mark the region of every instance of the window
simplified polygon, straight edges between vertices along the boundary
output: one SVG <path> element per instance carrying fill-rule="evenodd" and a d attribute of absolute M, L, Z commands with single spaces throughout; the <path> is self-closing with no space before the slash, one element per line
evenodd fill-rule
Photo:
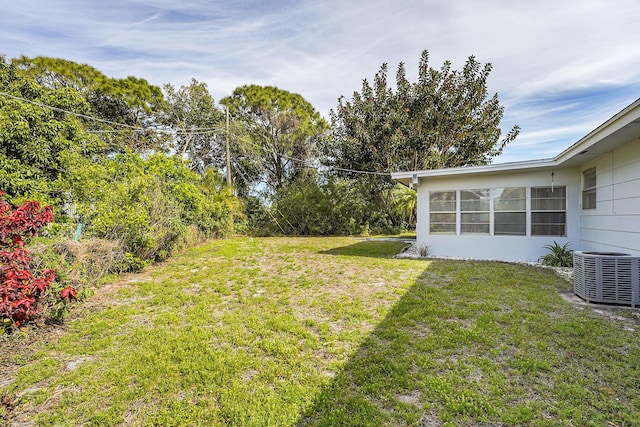
<path fill-rule="evenodd" d="M 494 235 L 511 235 L 515 236 L 526 235 L 526 190 L 523 186 L 516 188 L 499 188 L 494 190 Z"/>
<path fill-rule="evenodd" d="M 561 186 L 554 187 L 531 187 L 531 235 L 538 236 L 566 236 L 566 187 Z"/>
<path fill-rule="evenodd" d="M 587 170 L 583 171 L 583 179 L 582 202 L 582 209 L 596 209 L 596 168 L 592 168 Z"/>
<path fill-rule="evenodd" d="M 456 234 L 456 191 L 442 191 L 440 192 L 431 192 L 429 204 L 430 208 L 430 234 Z"/>
<path fill-rule="evenodd" d="M 488 189 L 482 189 L 478 190 L 460 190 L 461 210 L 461 234 L 489 234 L 490 208 L 490 193 Z"/>

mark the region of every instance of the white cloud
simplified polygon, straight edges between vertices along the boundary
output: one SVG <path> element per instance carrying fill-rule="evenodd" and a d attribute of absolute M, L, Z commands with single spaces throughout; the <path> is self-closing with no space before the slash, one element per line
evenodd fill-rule
<path fill-rule="evenodd" d="M 394 79 L 397 62 L 405 61 L 408 77 L 414 80 L 421 50 L 429 49 L 431 66 L 439 67 L 448 58 L 459 69 L 471 53 L 481 62 L 491 62 L 494 67 L 489 83 L 491 92 L 498 92 L 507 109 L 504 129 L 517 122 L 524 129 L 520 137 L 505 152 L 505 158 L 534 158 L 553 149 L 550 139 L 569 144 L 609 117 L 612 109 L 640 96 L 640 57 L 638 53 L 640 2 L 627 0 L 515 1 L 492 0 L 420 1 L 355 0 L 346 2 L 335 0 L 237 0 L 216 3 L 206 0 L 114 0 L 102 2 L 32 0 L 28 2 L 5 2 L 0 19 L 0 52 L 12 57 L 23 54 L 61 57 L 93 66 L 110 75 L 119 77 L 134 75 L 159 85 L 169 82 L 176 86 L 188 83 L 192 77 L 207 83 L 217 101 L 241 84 L 271 84 L 303 95 L 325 116 L 342 94 L 348 97 L 361 86 L 362 78 L 371 79 L 383 62 L 389 62 L 389 81 Z M 600 92 L 596 103 L 581 98 L 593 91 Z M 629 88 L 625 97 L 620 91 Z"/>

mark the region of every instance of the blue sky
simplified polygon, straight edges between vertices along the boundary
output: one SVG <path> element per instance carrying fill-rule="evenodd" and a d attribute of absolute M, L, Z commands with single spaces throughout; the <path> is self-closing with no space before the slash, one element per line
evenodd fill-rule
<path fill-rule="evenodd" d="M 398 62 L 405 62 L 409 79 L 414 81 L 421 50 L 430 50 L 430 64 L 438 69 L 446 59 L 458 70 L 471 54 L 480 62 L 494 64 L 489 83 L 490 93 L 497 93 L 506 110 L 502 125 L 505 131 L 517 123 L 523 131 L 495 163 L 553 157 L 640 96 L 640 2 L 636 0 L 397 0 L 227 0 L 111 0 L 105 1 L 69 0 L 26 0 L 19 2 L 4 0 L 0 17 L 0 53 L 11 59 L 20 55 L 59 57 L 93 66 L 113 78 L 135 75 L 161 87 L 165 82 L 177 86 L 188 84 L 192 78 L 205 82 L 217 101 L 242 84 L 274 85 L 302 95 L 326 118 L 342 94 L 348 98 L 361 87 L 362 78 L 371 79 L 385 61 L 393 81 Z"/>

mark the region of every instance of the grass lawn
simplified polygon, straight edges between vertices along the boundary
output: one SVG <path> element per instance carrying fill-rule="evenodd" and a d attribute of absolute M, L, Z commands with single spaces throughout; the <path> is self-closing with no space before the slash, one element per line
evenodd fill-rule
<path fill-rule="evenodd" d="M 438 426 L 442 425 L 633 426 L 640 420 L 640 325 L 634 311 L 600 312 L 570 305 L 557 292 L 571 287 L 548 270 L 493 262 L 392 259 L 403 243 L 342 238 L 241 238 L 211 242 L 187 251 L 169 261 L 100 287 L 89 301 L 76 307 L 62 327 L 0 337 L 0 424 L 73 426 L 82 425 L 304 426 L 309 425 Z"/>

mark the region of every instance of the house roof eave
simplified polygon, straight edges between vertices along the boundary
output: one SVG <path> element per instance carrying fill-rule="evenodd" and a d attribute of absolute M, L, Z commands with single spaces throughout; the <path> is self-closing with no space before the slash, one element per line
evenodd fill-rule
<path fill-rule="evenodd" d="M 608 120 L 590 132 L 575 143 L 556 156 L 554 159 L 559 165 L 566 166 L 573 166 L 581 164 L 598 157 L 628 142 L 632 139 L 640 135 L 640 97 Z"/>
<path fill-rule="evenodd" d="M 629 105 L 572 145 L 553 158 L 475 166 L 399 172 L 392 173 L 391 177 L 406 184 L 420 178 L 495 173 L 507 173 L 515 171 L 526 171 L 544 168 L 575 167 L 594 159 L 628 142 L 640 134 L 640 97 Z"/>
<path fill-rule="evenodd" d="M 500 173 L 506 173 L 514 171 L 524 172 L 525 171 L 556 167 L 557 165 L 554 159 L 543 159 L 539 160 L 535 160 L 512 162 L 496 164 L 450 168 L 400 172 L 392 173 L 391 177 L 396 180 L 406 183 L 418 178 L 439 177 L 466 175 L 495 174 Z"/>

